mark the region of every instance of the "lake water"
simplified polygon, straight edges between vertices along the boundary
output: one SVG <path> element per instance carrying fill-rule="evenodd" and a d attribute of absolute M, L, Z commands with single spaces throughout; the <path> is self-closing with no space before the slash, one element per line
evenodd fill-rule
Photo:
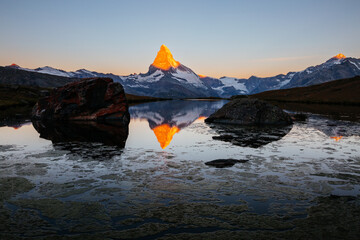
<path fill-rule="evenodd" d="M 334 120 L 321 115 L 309 114 L 307 120 L 288 127 L 264 128 L 237 127 L 226 125 L 205 124 L 204 119 L 223 105 L 226 101 L 179 101 L 148 102 L 130 107 L 131 120 L 128 130 L 113 124 L 92 124 L 88 123 L 47 125 L 43 123 L 23 122 L 0 128 L 0 200 L 3 204 L 0 209 L 0 236 L 5 239 L 20 238 L 43 238 L 62 235 L 68 238 L 119 239 L 174 239 L 215 239 L 247 237 L 261 239 L 271 234 L 275 238 L 289 238 L 316 239 L 336 236 L 355 239 L 359 232 L 360 213 L 359 209 L 360 181 L 360 123 Z M 249 161 L 226 168 L 215 168 L 204 164 L 210 160 L 229 158 Z"/>

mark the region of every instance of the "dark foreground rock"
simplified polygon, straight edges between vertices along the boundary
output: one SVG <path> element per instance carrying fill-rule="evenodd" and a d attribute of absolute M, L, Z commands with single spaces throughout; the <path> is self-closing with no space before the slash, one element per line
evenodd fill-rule
<path fill-rule="evenodd" d="M 216 112 L 211 115 L 205 121 L 209 123 L 222 123 L 226 124 L 249 125 L 287 125 L 292 123 L 291 117 L 280 108 L 264 101 L 256 99 L 250 99 L 245 98 L 241 99 L 235 99 L 226 104 L 220 109 Z"/>
<path fill-rule="evenodd" d="M 128 124 L 130 118 L 128 110 L 128 106 L 123 87 L 118 83 L 114 83 L 112 79 L 108 78 L 91 78 L 68 84 L 62 87 L 54 89 L 54 91 L 48 97 L 40 99 L 33 108 L 32 115 L 33 119 L 48 120 L 94 120 L 98 121 L 105 120 L 115 120 L 120 121 L 125 124 Z"/>
<path fill-rule="evenodd" d="M 237 163 L 244 163 L 248 161 L 249 160 L 245 160 L 229 159 L 218 159 L 216 160 L 210 161 L 205 163 L 206 165 L 211 166 L 218 168 L 230 167 Z"/>

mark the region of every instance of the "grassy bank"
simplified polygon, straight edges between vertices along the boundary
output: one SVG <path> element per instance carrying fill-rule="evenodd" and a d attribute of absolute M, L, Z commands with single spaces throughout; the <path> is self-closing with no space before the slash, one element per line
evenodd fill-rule
<path fill-rule="evenodd" d="M 15 118 L 13 117 L 24 118 L 29 117 L 31 113 L 32 108 L 41 96 L 42 97 L 49 90 L 42 88 L 25 86 L 11 85 L 0 85 L 0 119 Z"/>
<path fill-rule="evenodd" d="M 167 100 L 171 100 L 172 99 L 166 98 L 159 98 L 144 96 L 139 96 L 130 94 L 126 94 L 126 98 L 129 104 L 136 104 L 148 102 L 161 101 Z"/>
<path fill-rule="evenodd" d="M 251 95 L 248 97 L 261 99 L 270 101 L 274 101 L 288 103 L 326 104 L 349 105 L 355 105 L 360 106 L 360 75 L 352 78 L 338 80 L 316 85 L 306 87 L 302 87 L 269 91 Z"/>

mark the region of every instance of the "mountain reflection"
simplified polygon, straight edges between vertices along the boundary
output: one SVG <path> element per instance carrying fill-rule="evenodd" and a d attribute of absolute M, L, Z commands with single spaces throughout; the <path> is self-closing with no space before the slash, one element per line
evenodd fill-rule
<path fill-rule="evenodd" d="M 24 126 L 28 125 L 32 125 L 31 124 L 30 120 L 24 119 L 10 119 L 6 121 L 1 121 L 0 123 L 0 127 L 5 126 L 11 127 L 15 130 L 17 130 Z"/>
<path fill-rule="evenodd" d="M 179 132 L 184 128 L 190 125 L 198 119 L 202 120 L 206 118 L 218 109 L 222 107 L 227 101 L 193 101 L 189 100 L 185 101 L 181 100 L 175 100 L 173 101 L 166 101 L 149 103 L 133 106 L 130 107 L 129 111 L 132 119 L 144 119 L 148 121 L 150 129 L 152 129 L 162 149 L 164 149 L 169 145 L 172 140 L 174 135 Z"/>
<path fill-rule="evenodd" d="M 336 141 L 340 141 L 341 138 L 342 140 L 342 136 L 332 136 L 334 137 L 330 137 L 330 138 L 335 140 Z"/>
<path fill-rule="evenodd" d="M 125 126 L 120 123 L 115 121 L 103 123 L 86 121 L 76 122 L 50 122 L 34 121 L 33 126 L 40 135 L 40 138 L 51 140 L 54 145 L 54 147 L 63 150 L 67 150 L 74 154 L 78 154 L 83 157 L 102 158 L 109 158 L 119 153 L 118 150 L 124 148 L 128 135 L 128 125 Z M 93 150 L 96 145 L 96 151 Z"/>
<path fill-rule="evenodd" d="M 347 137 L 354 136 L 360 136 L 360 123 L 358 122 L 353 122 L 338 120 L 331 119 L 320 116 L 312 116 L 309 120 L 307 124 L 308 126 L 318 130 L 325 134 L 326 135 L 330 138 L 337 142 Z"/>
<path fill-rule="evenodd" d="M 158 142 L 159 142 L 162 149 L 165 149 L 170 143 L 175 133 L 177 133 L 181 130 L 176 126 L 172 126 L 172 127 L 168 124 L 163 124 L 159 126 L 157 126 L 152 129 L 157 138 Z"/>

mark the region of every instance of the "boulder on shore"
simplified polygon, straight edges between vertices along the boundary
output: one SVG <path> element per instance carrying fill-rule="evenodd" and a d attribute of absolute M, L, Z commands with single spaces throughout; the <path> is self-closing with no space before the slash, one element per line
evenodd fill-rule
<path fill-rule="evenodd" d="M 261 100 L 255 99 L 246 98 L 242 99 L 235 99 L 231 101 L 226 104 L 220 109 L 208 117 L 205 121 L 209 123 L 222 123 L 226 124 L 249 125 L 287 125 L 292 123 L 291 117 L 280 108 L 269 103 Z"/>
<path fill-rule="evenodd" d="M 67 85 L 57 88 L 52 91 L 49 96 L 41 99 L 37 102 L 32 111 L 32 118 L 40 120 L 90 120 L 95 121 L 116 120 L 125 124 L 129 124 L 130 116 L 128 110 L 128 106 L 123 87 L 120 83 L 114 83 L 112 79 L 108 78 L 90 78 L 67 84 Z"/>

